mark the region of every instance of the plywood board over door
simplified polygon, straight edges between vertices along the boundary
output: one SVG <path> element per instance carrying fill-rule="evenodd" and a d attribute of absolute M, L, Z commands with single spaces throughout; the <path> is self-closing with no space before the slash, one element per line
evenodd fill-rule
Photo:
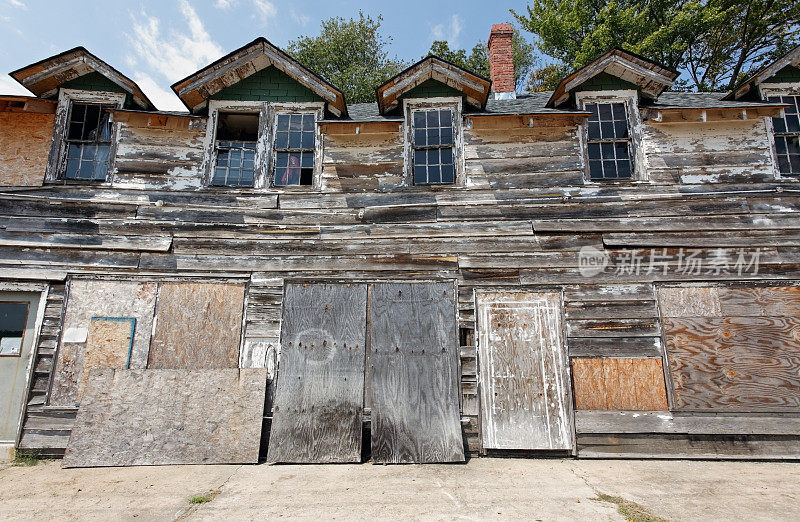
<path fill-rule="evenodd" d="M 269 462 L 303 463 L 327 463 L 360 462 L 361 452 L 366 328 L 367 286 L 362 284 L 319 284 L 288 284 L 285 289 L 282 317 L 280 363 L 267 458 Z"/>
<path fill-rule="evenodd" d="M 458 350 L 456 332 L 455 290 L 453 283 L 384 283 L 372 285 L 370 308 L 370 371 L 372 460 L 376 463 L 460 462 L 464 460 L 463 443 L 459 416 L 458 377 Z"/>
<path fill-rule="evenodd" d="M 83 402 L 79 409 L 62 464 L 66 467 L 125 466 L 138 465 L 256 463 L 258 459 L 266 383 L 266 369 L 170 370 L 126 370 L 94 369 L 90 374 Z"/>
<path fill-rule="evenodd" d="M 573 450 L 574 440 L 568 366 L 562 325 L 561 296 L 555 292 L 479 292 L 476 297 L 477 310 L 479 382 L 481 405 L 481 426 L 483 449 L 516 450 Z"/>
<path fill-rule="evenodd" d="M 79 402 L 79 387 L 86 379 L 94 364 L 103 360 L 117 360 L 120 350 L 127 350 L 131 353 L 128 365 L 100 364 L 100 367 L 133 368 L 145 368 L 148 358 L 156 297 L 157 283 L 151 282 L 116 281 L 72 279 L 69 284 L 63 328 L 49 400 L 50 406 L 75 407 Z M 132 344 L 125 348 L 120 348 L 123 341 L 95 343 L 91 348 L 94 354 L 87 361 L 87 350 L 94 317 L 105 317 L 128 318 L 135 320 Z M 90 337 L 98 339 L 99 331 Z"/>
<path fill-rule="evenodd" d="M 661 287 L 658 292 L 662 315 L 665 344 L 673 386 L 675 409 L 689 411 L 800 412 L 800 288 L 791 286 L 737 286 L 723 286 L 693 287 L 691 291 L 697 298 L 705 301 L 705 305 L 678 306 L 686 289 L 679 287 Z"/>
<path fill-rule="evenodd" d="M 244 297 L 244 284 L 223 283 L 161 283 L 159 290 L 156 311 L 156 324 L 149 355 L 148 368 L 175 369 L 193 369 L 238 368 Z"/>

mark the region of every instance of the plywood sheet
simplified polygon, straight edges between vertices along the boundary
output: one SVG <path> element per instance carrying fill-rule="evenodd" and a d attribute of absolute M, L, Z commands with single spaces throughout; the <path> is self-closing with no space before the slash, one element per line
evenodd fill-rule
<path fill-rule="evenodd" d="M 83 376 L 84 364 L 92 317 L 122 317 L 135 319 L 136 325 L 131 349 L 130 368 L 144 368 L 147 363 L 153 321 L 157 287 L 157 283 L 145 282 L 90 280 L 72 279 L 70 283 L 63 326 L 63 333 L 56 359 L 56 365 L 49 400 L 51 406 L 74 407 L 78 404 L 78 391 L 79 383 L 85 380 Z"/>
<path fill-rule="evenodd" d="M 567 358 L 562 326 L 560 294 L 552 292 L 535 293 L 523 292 L 480 292 L 477 297 L 479 386 L 481 398 L 481 430 L 483 447 L 487 449 L 552 450 L 571 450 L 574 444 Z"/>
<path fill-rule="evenodd" d="M 800 318 L 788 317 L 723 317 L 719 318 L 663 318 L 665 342 L 673 383 L 675 408 L 681 410 L 766 411 L 799 411 L 800 404 Z"/>
<path fill-rule="evenodd" d="M 668 409 L 662 362 L 661 358 L 574 358 L 572 363 L 576 410 L 648 410 L 663 411 Z"/>
<path fill-rule="evenodd" d="M 370 307 L 370 371 L 372 460 L 376 463 L 460 462 L 464 460 L 463 444 L 459 415 L 458 378 L 458 353 L 454 286 L 449 283 L 387 283 L 372 285 Z"/>
<path fill-rule="evenodd" d="M 285 291 L 281 331 L 280 373 L 277 384 L 267 460 L 271 462 L 322 463 L 360 462 L 361 451 L 366 329 L 367 286 L 358 284 L 288 284 Z"/>
<path fill-rule="evenodd" d="M 194 283 L 162 283 L 159 289 L 155 328 L 148 361 L 148 368 L 182 369 L 238 368 L 239 350 L 244 298 L 244 284 Z"/>
<path fill-rule="evenodd" d="M 258 458 L 266 382 L 266 369 L 176 370 L 120 370 L 98 369 L 91 372 L 85 394 L 62 463 L 64 467 L 126 466 L 136 465 L 256 463 Z"/>
<path fill-rule="evenodd" d="M 718 289 L 722 315 L 740 317 L 800 317 L 800 287 L 723 287 Z"/>
<path fill-rule="evenodd" d="M 132 342 L 135 329 L 135 319 L 127 318 L 93 317 L 90 321 L 90 325 L 87 337 L 84 360 L 77 390 L 77 400 L 80 404 L 91 370 L 98 368 L 119 369 L 127 369 L 129 366 L 132 348 Z"/>

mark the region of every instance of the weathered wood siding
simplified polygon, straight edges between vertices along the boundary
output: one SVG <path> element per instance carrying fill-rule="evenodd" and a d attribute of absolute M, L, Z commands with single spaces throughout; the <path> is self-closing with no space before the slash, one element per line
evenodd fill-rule
<path fill-rule="evenodd" d="M 465 186 L 411 187 L 404 185 L 401 122 L 323 124 L 322 186 L 255 190 L 202 189 L 202 146 L 204 119 L 179 118 L 182 126 L 168 122 L 162 127 L 122 121 L 112 185 L 52 186 L 8 192 L 0 200 L 0 278 L 63 280 L 65 275 L 161 284 L 247 281 L 240 352 L 238 341 L 232 365 L 267 368 L 270 384 L 276 375 L 284 282 L 456 281 L 458 296 L 460 414 L 466 449 L 480 450 L 474 291 L 562 291 L 565 334 L 569 358 L 623 358 L 664 360 L 664 331 L 653 284 L 680 281 L 800 281 L 800 182 L 767 176 L 764 152 L 770 145 L 757 120 L 643 124 L 649 180 L 641 183 L 600 184 L 583 182 L 579 122 L 571 117 L 474 117 L 464 121 Z M 57 285 L 47 311 L 21 447 L 63 450 L 75 410 L 44 409 L 61 324 Z M 735 270 L 686 274 L 677 271 L 681 249 L 698 249 L 701 260 L 718 259 L 714 248 L 761 248 L 758 270 L 738 274 Z M 591 246 L 610 258 L 604 271 L 586 278 L 579 270 L 579 250 Z M 624 270 L 624 258 L 639 254 L 646 264 L 652 254 L 672 256 L 666 270 Z M 612 447 L 613 433 L 583 433 L 577 425 L 578 449 L 598 446 L 596 436 Z M 666 387 L 670 404 L 674 399 L 668 371 Z M 271 392 L 267 392 L 266 417 L 271 417 Z M 653 453 L 653 444 L 629 446 Z M 101 310 L 97 316 L 131 316 Z M 137 316 L 136 336 L 145 329 Z"/>
<path fill-rule="evenodd" d="M 476 295 L 479 335 L 479 351 L 482 445 L 484 449 L 525 450 L 572 450 L 574 445 L 569 372 L 563 331 L 561 297 L 559 293 L 501 292 L 481 292 Z"/>
<path fill-rule="evenodd" d="M 271 462 L 320 463 L 335 462 L 360 462 L 361 454 L 367 314 L 367 286 L 352 284 L 320 284 L 287 284 L 284 300 L 280 364 L 281 374 L 277 384 L 267 459 Z"/>

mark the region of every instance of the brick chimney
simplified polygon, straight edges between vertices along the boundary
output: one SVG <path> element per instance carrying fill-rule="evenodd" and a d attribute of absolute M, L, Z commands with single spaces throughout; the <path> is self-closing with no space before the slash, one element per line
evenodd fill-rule
<path fill-rule="evenodd" d="M 492 86 L 495 99 L 516 99 L 514 75 L 512 41 L 513 29 L 510 23 L 492 25 L 488 46 Z"/>

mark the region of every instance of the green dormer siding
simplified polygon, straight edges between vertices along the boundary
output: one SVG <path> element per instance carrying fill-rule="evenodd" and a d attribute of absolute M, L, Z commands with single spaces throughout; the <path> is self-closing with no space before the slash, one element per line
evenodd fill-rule
<path fill-rule="evenodd" d="M 93 91 L 114 92 L 127 94 L 124 103 L 125 108 L 131 108 L 133 105 L 131 97 L 124 89 L 100 73 L 96 72 L 91 72 L 68 81 L 62 84 L 59 88 L 66 89 L 72 89 Z"/>
<path fill-rule="evenodd" d="M 462 97 L 464 94 L 460 91 L 436 80 L 430 79 L 427 80 L 399 96 L 400 99 L 411 98 L 425 98 L 448 97 Z"/>
<path fill-rule="evenodd" d="M 614 90 L 640 90 L 639 86 L 630 82 L 604 72 L 601 72 L 576 88 L 572 91 L 591 91 Z"/>
<path fill-rule="evenodd" d="M 210 99 L 219 100 L 258 101 L 291 102 L 308 102 L 325 101 L 312 91 L 273 66 L 270 66 L 212 95 Z"/>
<path fill-rule="evenodd" d="M 791 83 L 800 82 L 800 68 L 795 67 L 790 65 L 785 67 L 780 70 L 773 76 L 766 80 L 767 83 Z"/>

